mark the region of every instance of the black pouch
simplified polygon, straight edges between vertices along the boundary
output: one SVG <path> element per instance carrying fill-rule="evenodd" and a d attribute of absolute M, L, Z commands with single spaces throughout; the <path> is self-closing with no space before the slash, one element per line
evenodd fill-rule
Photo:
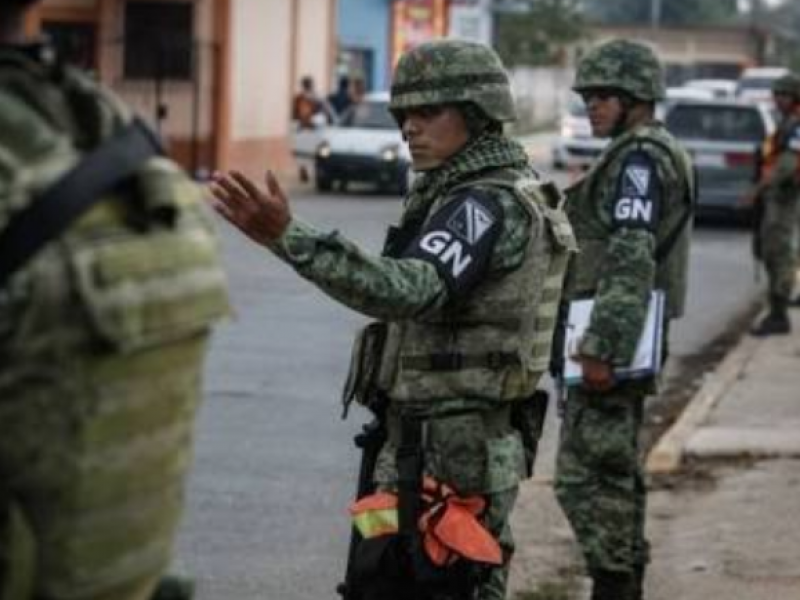
<path fill-rule="evenodd" d="M 532 477 L 534 470 L 535 459 L 537 455 L 538 443 L 542 433 L 546 416 L 549 397 L 547 392 L 543 390 L 537 390 L 527 399 L 513 403 L 511 414 L 511 426 L 520 433 L 523 443 L 525 455 L 527 476 Z"/>
<path fill-rule="evenodd" d="M 423 549 L 421 537 L 417 535 L 409 537 L 397 534 L 380 536 L 361 541 L 355 553 L 353 574 L 355 582 L 364 600 L 432 600 L 437 599 L 467 600 L 473 597 L 478 586 L 487 576 L 489 571 L 483 565 L 460 559 L 448 567 L 438 567 L 428 559 Z"/>
<path fill-rule="evenodd" d="M 354 343 L 349 370 L 342 397 L 345 414 L 353 400 L 371 409 L 379 398 L 377 386 L 378 376 L 385 342 L 387 335 L 387 324 L 383 322 L 372 322 L 363 328 L 358 334 Z"/>

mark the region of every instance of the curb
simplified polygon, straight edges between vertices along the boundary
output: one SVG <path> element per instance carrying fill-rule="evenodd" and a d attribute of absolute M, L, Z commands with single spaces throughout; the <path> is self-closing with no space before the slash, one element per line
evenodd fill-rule
<path fill-rule="evenodd" d="M 694 432 L 708 417 L 713 408 L 740 376 L 762 342 L 745 334 L 742 339 L 705 381 L 698 392 L 694 395 L 679 418 L 659 440 L 649 453 L 646 462 L 646 472 L 655 475 L 664 475 L 673 473 L 681 467 L 687 443 Z"/>

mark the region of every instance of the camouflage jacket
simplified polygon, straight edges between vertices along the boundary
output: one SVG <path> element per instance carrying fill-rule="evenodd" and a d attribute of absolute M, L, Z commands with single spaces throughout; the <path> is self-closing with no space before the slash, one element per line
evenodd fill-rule
<path fill-rule="evenodd" d="M 783 118 L 776 130 L 766 143 L 764 165 L 768 179 L 767 192 L 771 198 L 792 200 L 800 196 L 800 114 L 792 114 Z"/>
<path fill-rule="evenodd" d="M 579 253 L 573 260 L 567 273 L 566 298 L 594 297 L 596 301 L 589 327 L 579 349 L 580 353 L 619 365 L 630 364 L 645 320 L 649 292 L 655 288 L 664 289 L 667 295 L 667 318 L 682 315 L 685 300 L 688 253 L 691 221 L 682 221 L 693 205 L 694 185 L 690 158 L 660 123 L 650 123 L 635 128 L 615 138 L 585 177 L 567 190 L 567 210 L 579 244 Z M 669 253 L 660 263 L 655 262 L 656 249 L 676 231 L 680 232 Z"/>

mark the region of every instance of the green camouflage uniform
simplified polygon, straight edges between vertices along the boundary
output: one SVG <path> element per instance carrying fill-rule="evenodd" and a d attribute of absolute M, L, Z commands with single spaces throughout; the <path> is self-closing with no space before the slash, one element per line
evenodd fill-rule
<path fill-rule="evenodd" d="M 790 298 L 794 285 L 796 262 L 796 224 L 798 217 L 798 202 L 800 198 L 800 114 L 791 114 L 783 117 L 772 139 L 771 159 L 772 165 L 769 184 L 764 191 L 764 216 L 761 224 L 762 256 L 769 280 L 769 294 L 786 302 Z M 792 94 L 796 94 L 800 103 L 800 82 L 795 78 L 788 83 L 793 83 L 797 89 L 791 89 Z"/>
<path fill-rule="evenodd" d="M 374 477 L 380 488 L 395 489 L 397 476 L 395 462 L 400 416 L 412 413 L 428 422 L 423 447 L 425 472 L 464 495 L 484 494 L 490 502 L 483 519 L 510 560 L 514 548 L 508 521 L 526 465 L 520 435 L 509 424 L 509 402 L 530 397 L 547 363 L 566 258 L 575 241 L 558 202 L 548 202 L 521 146 L 499 134 L 487 132 L 473 137 L 462 150 L 437 169 L 423 173 L 414 184 L 400 222 L 382 257 L 370 257 L 338 233 L 324 234 L 294 219 L 274 250 L 300 273 L 344 305 L 388 324 L 387 342 L 379 357 L 379 388 L 388 398 L 389 439 L 381 453 Z M 392 92 L 392 111 L 423 105 L 472 101 L 496 121 L 507 120 L 514 114 L 508 84 L 497 57 L 483 46 L 461 42 L 439 42 L 419 47 L 400 62 Z M 494 570 L 476 597 L 485 600 L 505 598 L 508 563 Z M 458 357 L 463 364 L 442 366 L 433 358 Z"/>
<path fill-rule="evenodd" d="M 683 314 L 690 228 L 684 219 L 691 207 L 693 185 L 689 158 L 660 123 L 649 122 L 617 135 L 584 178 L 567 191 L 567 210 L 580 250 L 569 266 L 564 299 L 595 298 L 589 326 L 579 346 L 579 353 L 617 366 L 630 365 L 644 324 L 649 294 L 654 289 L 665 290 L 667 320 Z M 575 532 L 590 572 L 617 572 L 633 574 L 649 560 L 644 532 L 646 494 L 637 440 L 645 395 L 655 392 L 656 380 L 650 379 L 619 383 L 606 393 L 595 393 L 579 387 L 569 390 L 560 439 L 555 486 L 556 495 Z M 657 63 L 638 59 L 641 46 L 625 42 L 613 42 L 595 51 L 580 65 L 575 90 L 582 91 L 596 87 L 621 89 L 641 100 L 656 100 L 662 88 L 648 81 L 657 81 Z M 657 263 L 655 250 L 677 231 L 681 231 L 666 258 Z M 611 67 L 602 63 L 609 55 L 612 62 Z"/>
<path fill-rule="evenodd" d="M 215 239 L 201 210 L 199 189 L 169 159 L 152 158 L 141 167 L 123 194 L 110 194 L 18 270 L 0 291 L 0 527 L 0 597 L 4 600 L 58 599 L 81 600 L 145 600 L 169 563 L 181 508 L 184 477 L 189 462 L 193 417 L 199 399 L 201 366 L 210 325 L 228 310 Z M 1 47 L 0 52 L 0 229 L 91 151 L 131 121 L 127 109 L 86 76 L 49 60 L 44 48 Z"/>

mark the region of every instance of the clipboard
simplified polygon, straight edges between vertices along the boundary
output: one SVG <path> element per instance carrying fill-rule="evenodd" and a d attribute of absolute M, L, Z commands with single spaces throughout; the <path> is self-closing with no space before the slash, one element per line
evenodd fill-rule
<path fill-rule="evenodd" d="M 663 290 L 653 290 L 650 295 L 647 314 L 641 335 L 632 361 L 629 366 L 614 368 L 614 375 L 617 380 L 633 380 L 651 377 L 658 374 L 662 365 L 662 347 L 663 323 L 665 304 L 665 294 Z M 568 386 L 575 386 L 582 383 L 582 369 L 580 363 L 573 359 L 590 321 L 595 302 L 594 298 L 574 301 L 570 303 L 565 333 L 564 356 L 564 383 Z"/>

